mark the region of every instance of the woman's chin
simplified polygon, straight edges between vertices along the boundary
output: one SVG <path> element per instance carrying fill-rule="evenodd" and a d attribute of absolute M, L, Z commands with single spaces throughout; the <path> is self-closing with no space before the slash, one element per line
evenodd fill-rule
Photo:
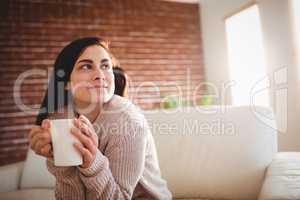
<path fill-rule="evenodd" d="M 80 96 L 83 98 L 82 100 L 90 104 L 101 104 L 106 103 L 112 98 L 114 94 L 114 90 L 109 90 L 105 88 L 106 89 L 97 90 L 93 90 L 95 89 L 88 91 L 90 92 L 85 95 Z"/>
<path fill-rule="evenodd" d="M 95 104 L 101 104 L 106 103 L 112 98 L 113 94 L 114 93 L 105 93 L 107 94 L 97 96 L 96 98 L 92 98 L 90 102 L 90 103 Z"/>
<path fill-rule="evenodd" d="M 106 103 L 111 100 L 112 96 L 113 98 L 114 93 L 108 93 L 106 94 L 105 94 L 103 99 L 103 103 Z"/>

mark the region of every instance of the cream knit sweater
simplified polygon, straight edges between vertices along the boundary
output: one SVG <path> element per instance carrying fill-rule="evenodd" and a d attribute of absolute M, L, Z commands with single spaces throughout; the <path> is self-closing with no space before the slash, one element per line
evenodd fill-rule
<path fill-rule="evenodd" d="M 98 199 L 104 200 L 113 199 L 156 199 L 167 200 L 172 198 L 171 194 L 167 187 L 166 181 L 162 180 L 157 157 L 155 144 L 153 138 L 146 120 L 142 113 L 132 104 L 127 100 L 118 96 L 113 96 L 112 100 L 105 104 L 101 112 L 93 124 L 99 138 L 99 146 L 96 158 L 91 166 L 85 169 L 78 167 L 56 167 L 51 159 L 46 160 L 48 169 L 56 178 L 55 195 L 57 199 L 83 200 Z"/>

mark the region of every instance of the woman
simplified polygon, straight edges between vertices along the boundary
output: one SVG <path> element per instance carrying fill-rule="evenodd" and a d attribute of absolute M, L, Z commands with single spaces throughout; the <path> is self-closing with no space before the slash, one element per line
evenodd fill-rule
<path fill-rule="evenodd" d="M 137 108 L 127 100 L 114 94 L 114 77 L 112 68 L 114 60 L 105 42 L 99 38 L 83 38 L 74 41 L 65 47 L 56 59 L 52 76 L 37 119 L 37 125 L 30 131 L 29 138 L 31 148 L 38 154 L 47 157 L 47 168 L 56 178 L 55 195 L 57 199 L 142 199 L 171 199 L 171 194 L 168 189 L 166 183 L 161 177 L 154 142 L 145 118 Z M 56 167 L 53 163 L 53 159 L 49 118 L 53 118 L 73 116 L 74 113 L 76 117 L 74 120 L 75 128 L 70 131 L 81 142 L 73 145 L 83 157 L 83 164 L 75 167 Z"/>
<path fill-rule="evenodd" d="M 127 98 L 128 96 L 128 79 L 127 75 L 123 69 L 121 67 L 117 66 L 113 68 L 113 70 L 115 81 L 115 90 L 114 94 Z"/>

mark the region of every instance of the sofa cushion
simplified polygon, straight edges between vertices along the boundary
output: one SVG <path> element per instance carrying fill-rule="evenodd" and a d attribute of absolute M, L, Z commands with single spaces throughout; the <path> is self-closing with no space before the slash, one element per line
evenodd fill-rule
<path fill-rule="evenodd" d="M 277 154 L 274 158 L 271 164 L 268 168 L 265 179 L 264 184 L 262 188 L 259 200 L 272 199 L 272 200 L 295 199 L 300 199 L 300 152 L 283 152 Z"/>
<path fill-rule="evenodd" d="M 20 162 L 16 163 L 3 166 L 0 167 L 0 192 L 7 192 L 16 190 L 19 188 L 20 182 L 21 177 L 24 165 L 24 162 Z"/>
<path fill-rule="evenodd" d="M 47 170 L 46 162 L 46 158 L 43 157 L 36 154 L 30 149 L 28 151 L 26 160 L 24 164 L 24 169 L 21 178 L 20 187 L 21 189 L 38 188 L 54 188 L 55 183 L 55 179 L 53 175 Z"/>
<path fill-rule="evenodd" d="M 0 199 L 7 200 L 42 200 L 40 199 L 47 200 L 54 200 L 55 198 L 54 194 L 54 190 L 50 189 L 23 189 L 25 190 L 21 190 L 10 192 L 6 192 L 0 193 Z"/>
<path fill-rule="evenodd" d="M 156 144 L 162 176 L 165 178 L 174 197 L 178 198 L 195 197 L 206 197 L 212 199 L 257 199 L 264 177 L 265 170 L 270 163 L 277 150 L 277 134 L 274 117 L 271 110 L 265 108 L 259 107 L 254 108 L 250 107 L 201 107 L 197 108 L 181 108 L 181 110 L 157 110 L 144 112 L 151 128 Z"/>

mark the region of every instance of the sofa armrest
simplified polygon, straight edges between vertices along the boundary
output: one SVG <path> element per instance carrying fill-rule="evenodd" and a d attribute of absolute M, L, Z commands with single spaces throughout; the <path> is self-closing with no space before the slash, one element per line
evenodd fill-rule
<path fill-rule="evenodd" d="M 281 200 L 300 199 L 300 152 L 285 152 L 283 153 L 278 153 L 272 161 L 270 165 L 267 170 L 265 178 L 259 198 L 259 200 Z"/>
<path fill-rule="evenodd" d="M 19 162 L 17 163 L 11 164 L 3 166 L 0 167 L 0 192 L 4 192 L 17 190 L 19 187 L 20 179 L 22 174 L 24 162 Z"/>

